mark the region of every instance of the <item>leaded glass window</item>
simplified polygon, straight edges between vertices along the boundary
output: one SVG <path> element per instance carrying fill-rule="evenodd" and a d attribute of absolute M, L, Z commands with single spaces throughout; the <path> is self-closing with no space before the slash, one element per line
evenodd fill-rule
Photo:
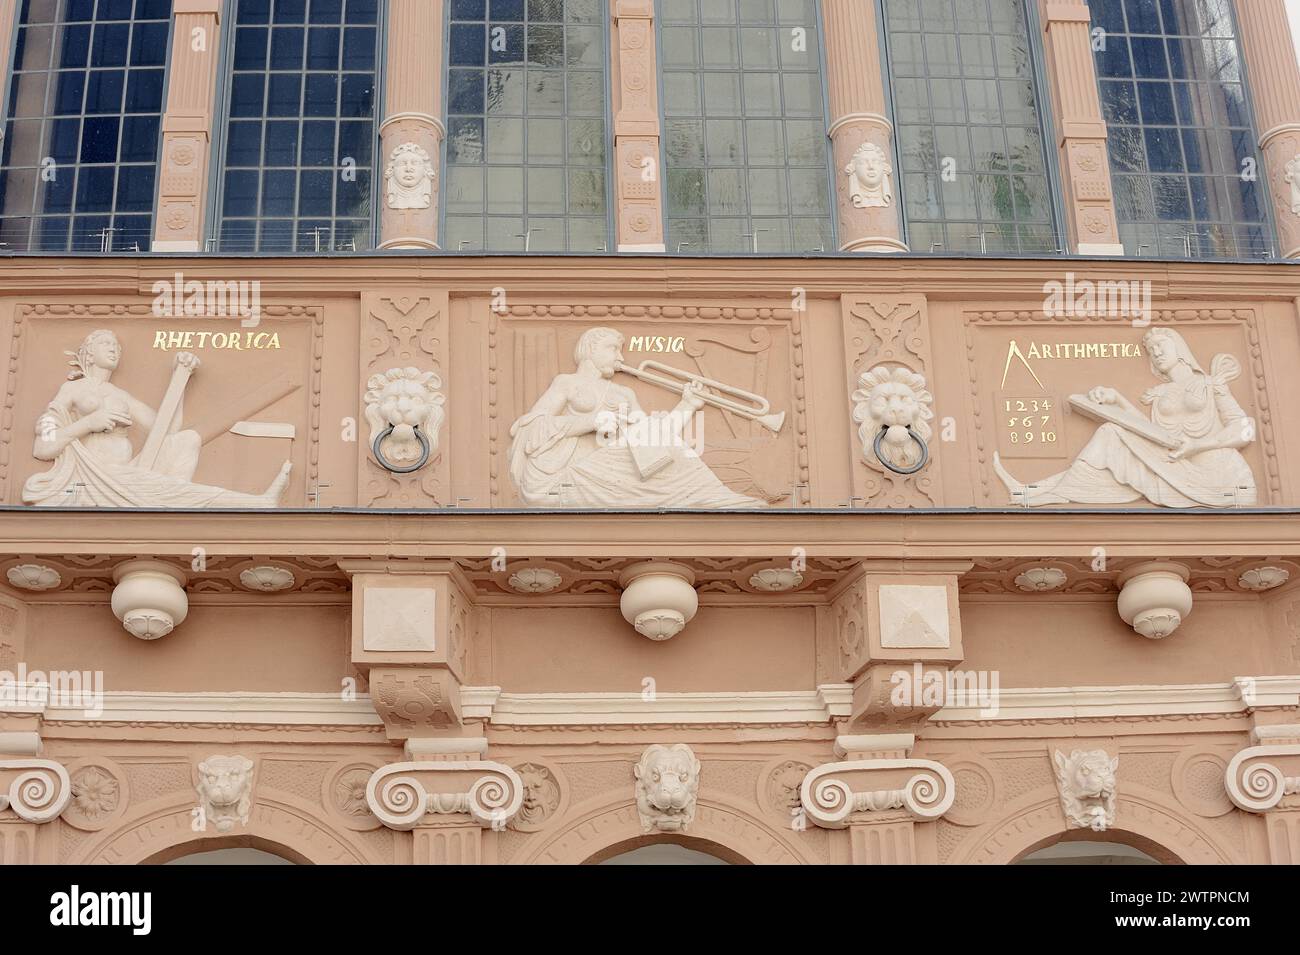
<path fill-rule="evenodd" d="M 815 0 L 662 0 L 661 53 L 667 193 L 666 216 L 668 250 L 691 254 L 780 253 L 835 250 L 831 180 L 818 13 Z"/>
<path fill-rule="evenodd" d="M 171 0 L 23 0 L 19 9 L 0 168 L 0 251 L 148 251 L 151 242 L 166 57 L 169 45 Z"/>
<path fill-rule="evenodd" d="M 1090 0 L 1096 63 L 1103 113 L 1109 129 L 1109 157 L 1120 234 L 1128 254 L 1205 257 L 1254 257 L 1271 248 L 1263 184 L 1255 176 L 1258 160 L 1235 28 L 1228 0 Z"/>
<path fill-rule="evenodd" d="M 610 233 L 607 194 L 607 0 L 449 0 L 447 111 L 447 145 L 444 247 L 451 250 L 608 252 Z"/>
<path fill-rule="evenodd" d="M 1058 249 L 1042 114 L 1024 0 L 884 0 L 889 69 L 901 170 L 903 205 L 909 242 L 914 251 L 1052 252 Z"/>
<path fill-rule="evenodd" d="M 218 206 L 220 251 L 361 251 L 373 247 L 373 168 L 376 149 L 377 55 L 379 47 L 378 0 L 236 0 L 225 102 L 226 124 Z"/>

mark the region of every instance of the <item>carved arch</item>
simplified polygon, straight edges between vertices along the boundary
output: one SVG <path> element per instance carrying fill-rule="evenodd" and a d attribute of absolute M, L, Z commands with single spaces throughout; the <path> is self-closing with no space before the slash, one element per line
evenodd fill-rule
<path fill-rule="evenodd" d="M 108 864 L 129 865 L 166 861 L 188 853 L 244 845 L 265 849 L 302 864 L 384 864 L 394 860 L 377 858 L 349 838 L 351 834 L 339 830 L 322 819 L 323 810 L 292 798 L 256 799 L 247 825 L 227 834 L 194 832 L 191 828 L 193 801 L 172 802 L 135 816 L 116 827 L 101 834 L 104 838 L 87 843 L 67 860 L 70 864 Z"/>
<path fill-rule="evenodd" d="M 629 797 L 587 804 L 570 813 L 557 829 L 519 856 L 512 864 L 550 864 L 573 865 L 602 860 L 623 851 L 656 841 L 668 841 L 709 852 L 732 863 L 753 864 L 817 864 L 823 862 L 812 851 L 791 838 L 748 810 L 715 797 L 710 799 L 700 798 L 696 815 L 687 835 L 676 838 L 648 838 L 641 830 L 637 808 Z"/>
<path fill-rule="evenodd" d="M 1097 836 L 1108 841 L 1125 842 L 1169 864 L 1234 864 L 1248 861 L 1175 808 L 1150 794 L 1121 793 L 1117 798 L 1117 826 Z M 948 861 L 957 864 L 1008 864 L 1039 848 L 1057 841 L 1061 836 L 1080 832 L 1066 827 L 1058 798 L 1054 796 L 1019 806 L 969 839 Z"/>

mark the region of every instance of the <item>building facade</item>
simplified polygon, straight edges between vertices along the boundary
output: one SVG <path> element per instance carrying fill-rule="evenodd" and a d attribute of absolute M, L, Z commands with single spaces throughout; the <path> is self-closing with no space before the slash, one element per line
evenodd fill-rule
<path fill-rule="evenodd" d="M 7 58 L 0 182 L 0 340 L 7 342 L 0 455 L 0 860 L 8 864 L 203 861 L 214 851 L 303 863 L 523 864 L 705 860 L 741 863 L 1296 863 L 1300 846 L 1300 377 L 1300 73 L 1280 0 L 0 0 L 0 48 Z"/>

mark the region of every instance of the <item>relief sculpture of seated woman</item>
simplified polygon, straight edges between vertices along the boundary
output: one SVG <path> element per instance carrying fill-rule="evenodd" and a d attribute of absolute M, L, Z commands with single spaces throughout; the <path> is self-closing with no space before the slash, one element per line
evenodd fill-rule
<path fill-rule="evenodd" d="M 1168 447 L 1134 429 L 1115 422 L 1103 423 L 1067 470 L 1026 485 L 1008 473 L 995 453 L 993 467 L 1011 494 L 1012 503 L 1029 506 L 1071 503 L 1090 504 L 1124 504 L 1144 499 L 1158 506 L 1177 508 L 1251 506 L 1257 502 L 1254 474 L 1240 451 L 1255 439 L 1255 426 L 1227 387 L 1240 373 L 1239 362 L 1229 354 L 1216 355 L 1207 374 L 1179 333 L 1169 328 L 1153 328 L 1142 338 L 1153 374 L 1162 380 L 1141 397 L 1157 436 L 1168 435 Z M 1112 411 L 1115 418 L 1143 419 L 1146 415 L 1112 387 L 1096 387 L 1086 395 L 1090 403 Z"/>
<path fill-rule="evenodd" d="M 195 431 L 181 431 L 182 410 L 179 404 L 153 464 L 146 466 L 138 460 L 129 432 L 134 424 L 151 431 L 159 413 L 110 381 L 121 359 L 122 348 L 113 332 L 101 329 L 89 334 L 75 353 L 69 353 L 73 370 L 37 422 L 33 454 L 38 460 L 55 462 L 53 469 L 30 477 L 23 488 L 23 502 L 39 506 L 270 508 L 278 504 L 288 484 L 290 465 L 287 461 L 263 494 L 248 494 L 192 482 L 202 442 Z M 177 353 L 176 365 L 195 370 L 199 360 L 189 352 Z"/>

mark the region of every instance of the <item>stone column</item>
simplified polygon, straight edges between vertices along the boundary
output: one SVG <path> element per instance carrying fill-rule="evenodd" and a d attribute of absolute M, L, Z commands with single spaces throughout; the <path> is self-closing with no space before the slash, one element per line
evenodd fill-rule
<path fill-rule="evenodd" d="M 219 58 L 221 0 L 175 0 L 173 7 L 172 46 L 162 127 L 159 192 L 152 247 L 153 252 L 195 252 L 204 249 L 204 219 L 207 205 L 217 62 Z"/>
<path fill-rule="evenodd" d="M 1067 252 L 1123 256 L 1124 248 L 1120 241 L 1112 191 L 1107 144 L 1107 127 L 1102 115 L 1092 47 L 1090 11 L 1085 0 L 1039 0 L 1047 67 L 1055 118 L 1067 220 L 1065 224 Z"/>
<path fill-rule="evenodd" d="M 662 207 L 663 173 L 659 168 L 661 135 L 657 77 L 658 71 L 652 0 L 616 0 L 614 8 L 614 67 L 612 73 L 615 110 L 614 124 L 617 196 L 617 251 L 622 252 L 663 253 L 665 249 Z"/>
<path fill-rule="evenodd" d="M 383 824 L 398 831 L 412 831 L 413 865 L 475 865 L 483 862 L 484 830 L 502 831 L 522 807 L 524 790 L 521 778 L 509 766 L 485 760 L 488 744 L 485 738 L 446 738 L 408 739 L 405 748 L 406 762 L 385 766 L 374 773 L 367 786 L 367 804 Z"/>
<path fill-rule="evenodd" d="M 441 150 L 446 131 L 442 118 L 442 96 L 444 0 L 391 0 L 388 19 L 385 111 L 380 128 L 380 162 L 376 166 L 372 193 L 380 215 L 380 249 L 437 249 L 439 197 L 441 181 Z M 405 183 L 401 180 L 404 168 L 412 178 Z M 390 164 L 396 170 L 395 178 L 389 175 Z"/>
<path fill-rule="evenodd" d="M 885 88 L 874 2 L 866 0 L 825 0 L 823 31 L 826 54 L 826 72 L 830 104 L 830 129 L 839 216 L 841 252 L 904 252 L 909 250 L 902 239 L 897 171 L 893 170 L 893 126 L 885 114 Z M 854 175 L 854 167 L 862 168 L 869 178 L 883 176 L 883 180 L 868 180 L 866 189 L 854 188 L 863 177 Z M 874 153 L 877 163 L 868 171 L 863 161 L 871 159 Z"/>
<path fill-rule="evenodd" d="M 1267 180 L 1275 211 L 1280 257 L 1300 258 L 1300 72 L 1284 0 L 1250 0 L 1235 4 L 1244 56 L 1248 70 L 1257 128 L 1261 131 L 1259 145 L 1265 168 L 1260 172 Z"/>
<path fill-rule="evenodd" d="M 916 739 L 911 733 L 838 737 L 833 750 L 840 761 L 814 768 L 805 778 L 800 792 L 801 805 L 808 819 L 823 829 L 849 829 L 849 851 L 852 864 L 891 865 L 916 864 L 915 825 L 940 818 L 951 806 L 956 794 L 952 774 L 940 762 L 908 758 Z"/>

